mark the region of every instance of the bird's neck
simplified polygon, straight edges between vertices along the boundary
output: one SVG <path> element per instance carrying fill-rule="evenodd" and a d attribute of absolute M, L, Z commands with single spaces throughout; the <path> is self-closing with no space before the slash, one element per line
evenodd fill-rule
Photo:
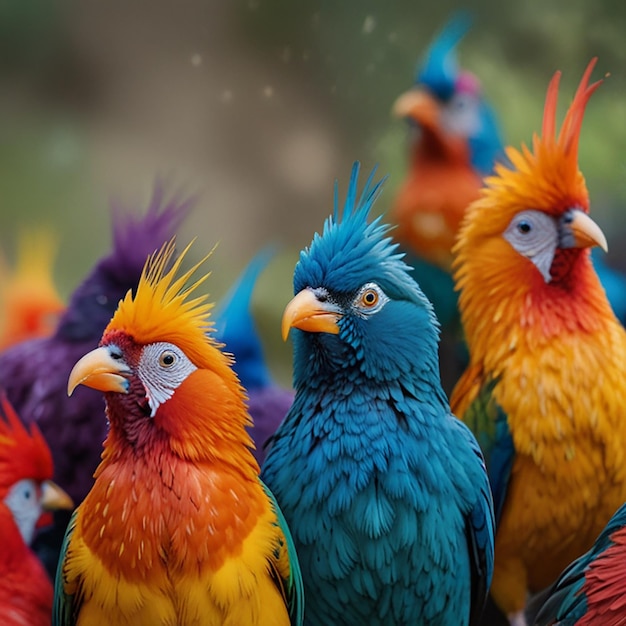
<path fill-rule="evenodd" d="M 159 449 L 160 454 L 190 462 L 223 463 L 252 478 L 259 474 L 258 464 L 249 450 L 254 445 L 246 428 L 251 422 L 243 397 L 238 393 L 232 392 L 218 376 L 205 370 L 197 370 L 176 389 L 173 396 L 158 407 L 153 418 L 149 416 L 149 407 L 138 405 L 131 395 L 112 394 L 107 399 L 107 413 L 110 424 L 110 435 L 105 443 L 105 454 L 108 447 L 126 450 L 130 454 L 150 454 L 153 449 Z"/>
<path fill-rule="evenodd" d="M 434 129 L 423 128 L 418 141 L 413 142 L 410 157 L 412 166 L 417 169 L 429 164 L 442 163 L 472 169 L 470 148 L 468 142 L 464 138 L 447 135 Z"/>
<path fill-rule="evenodd" d="M 0 568 L 8 573 L 13 570 L 30 557 L 32 557 L 30 550 L 24 541 L 17 525 L 14 521 L 11 514 L 7 513 L 6 520 L 3 515 L 0 526 Z"/>
<path fill-rule="evenodd" d="M 507 271 L 495 260 L 493 264 L 482 263 L 479 255 L 467 257 L 466 266 L 458 273 L 465 275 L 460 282 L 462 287 L 459 299 L 462 320 L 470 353 L 479 358 L 499 344 L 505 349 L 516 341 L 513 330 L 522 332 L 525 343 L 539 347 L 551 343 L 554 338 L 578 333 L 593 334 L 619 326 L 588 255 L 582 252 L 570 267 L 567 277 L 558 277 L 547 283 L 530 261 L 517 266 L 517 271 Z"/>
<path fill-rule="evenodd" d="M 102 560 L 110 571 L 120 572 L 123 576 L 144 580 L 157 580 L 169 569 L 188 573 L 204 566 L 217 570 L 254 527 L 265 506 L 258 491 L 258 474 L 248 471 L 252 464 L 224 463 L 218 458 L 188 461 L 173 451 L 165 433 L 161 431 L 141 446 L 134 446 L 113 430 L 108 434 L 102 461 L 95 474 L 95 483 L 83 504 L 82 531 L 89 548 Z M 189 551 L 190 546 L 197 546 L 197 551 Z"/>

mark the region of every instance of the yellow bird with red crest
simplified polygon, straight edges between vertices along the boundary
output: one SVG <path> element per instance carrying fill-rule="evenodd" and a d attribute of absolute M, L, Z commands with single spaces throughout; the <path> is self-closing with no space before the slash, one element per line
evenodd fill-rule
<path fill-rule="evenodd" d="M 589 549 L 616 509 L 626 500 L 626 333 L 613 312 L 590 259 L 591 246 L 607 247 L 606 238 L 589 214 L 589 194 L 578 164 L 579 137 L 585 106 L 601 81 L 588 85 L 596 59 L 588 65 L 558 134 L 555 120 L 560 72 L 555 75 L 548 88 L 541 137 L 534 135 L 532 148 L 506 149 L 512 166 L 497 165 L 495 175 L 488 178 L 481 198 L 470 206 L 456 244 L 454 268 L 461 314 L 470 354 L 470 364 L 451 395 L 452 410 L 474 430 L 486 456 L 497 515 L 493 598 L 513 624 L 524 624 L 523 610 L 528 593 L 547 587 L 567 564 Z"/>

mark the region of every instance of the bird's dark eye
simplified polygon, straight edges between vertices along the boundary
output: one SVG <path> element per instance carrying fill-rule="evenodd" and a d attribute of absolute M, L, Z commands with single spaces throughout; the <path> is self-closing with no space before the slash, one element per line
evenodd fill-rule
<path fill-rule="evenodd" d="M 525 220 L 523 220 L 518 223 L 517 227 L 519 232 L 523 234 L 527 234 L 528 233 L 532 230 L 532 226 L 530 222 Z"/>
<path fill-rule="evenodd" d="M 26 489 L 24 493 L 24 495 L 25 499 L 29 500 L 31 498 L 32 494 L 31 490 L 30 489 Z"/>
<path fill-rule="evenodd" d="M 373 289 L 366 289 L 361 296 L 361 304 L 366 307 L 371 307 L 375 306 L 378 302 L 379 296 L 378 292 Z"/>
<path fill-rule="evenodd" d="M 172 351 L 168 350 L 162 352 L 159 358 L 159 364 L 163 367 L 171 367 L 175 363 L 176 359 L 176 355 Z"/>

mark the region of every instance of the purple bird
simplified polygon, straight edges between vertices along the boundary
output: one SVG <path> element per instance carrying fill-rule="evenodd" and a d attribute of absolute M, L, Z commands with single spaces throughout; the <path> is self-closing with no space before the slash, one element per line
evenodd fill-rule
<path fill-rule="evenodd" d="M 70 400 L 67 395 L 67 381 L 73 365 L 86 353 L 96 347 L 119 302 L 129 290 L 136 288 L 147 257 L 172 237 L 191 207 L 192 200 L 167 199 L 163 186 L 157 182 L 145 216 L 123 216 L 116 212 L 113 229 L 113 249 L 106 257 L 102 258 L 72 295 L 67 309 L 52 336 L 20 343 L 3 352 L 0 359 L 0 384 L 5 390 L 10 401 L 26 423 L 36 422 L 51 448 L 55 470 L 55 481 L 70 494 L 75 503 L 80 503 L 92 486 L 94 471 L 99 462 L 107 427 L 102 394 L 86 387 L 78 388 Z M 50 530 L 42 532 L 33 546 L 50 573 L 54 572 L 62 539 L 69 515 L 55 515 L 55 523 Z"/>
<path fill-rule="evenodd" d="M 274 382 L 266 362 L 261 341 L 258 335 L 250 308 L 251 297 L 258 277 L 273 255 L 270 247 L 262 251 L 253 258 L 238 280 L 221 302 L 215 314 L 215 336 L 235 358 L 234 368 L 248 394 L 250 414 L 253 420 L 253 427 L 249 430 L 257 448 L 253 452 L 261 466 L 266 454 L 265 446 L 273 435 L 292 404 L 294 396 L 294 390 L 282 388 Z"/>

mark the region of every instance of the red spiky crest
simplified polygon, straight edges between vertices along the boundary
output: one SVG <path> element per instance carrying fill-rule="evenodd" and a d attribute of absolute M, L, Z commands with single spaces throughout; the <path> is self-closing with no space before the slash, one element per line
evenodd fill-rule
<path fill-rule="evenodd" d="M 25 427 L 3 392 L 0 396 L 0 500 L 4 497 L 12 485 L 23 479 L 32 479 L 39 481 L 51 479 L 53 474 L 53 463 L 50 450 L 42 434 L 35 424 L 31 424 L 29 430 Z"/>
<path fill-rule="evenodd" d="M 591 96 L 603 81 L 599 80 L 590 85 L 589 80 L 597 61 L 595 56 L 588 64 L 558 133 L 556 120 L 558 93 L 561 72 L 557 70 L 548 86 L 545 104 L 541 137 L 533 134 L 532 151 L 522 143 L 521 151 L 509 146 L 506 153 L 512 165 L 512 170 L 501 164 L 496 166 L 496 175 L 486 179 L 488 187 L 485 191 L 485 196 L 496 199 L 508 219 L 521 208 L 535 208 L 557 216 L 573 206 L 589 211 L 588 193 L 584 179 L 578 167 L 578 148 L 582 123 L 586 106 Z"/>

